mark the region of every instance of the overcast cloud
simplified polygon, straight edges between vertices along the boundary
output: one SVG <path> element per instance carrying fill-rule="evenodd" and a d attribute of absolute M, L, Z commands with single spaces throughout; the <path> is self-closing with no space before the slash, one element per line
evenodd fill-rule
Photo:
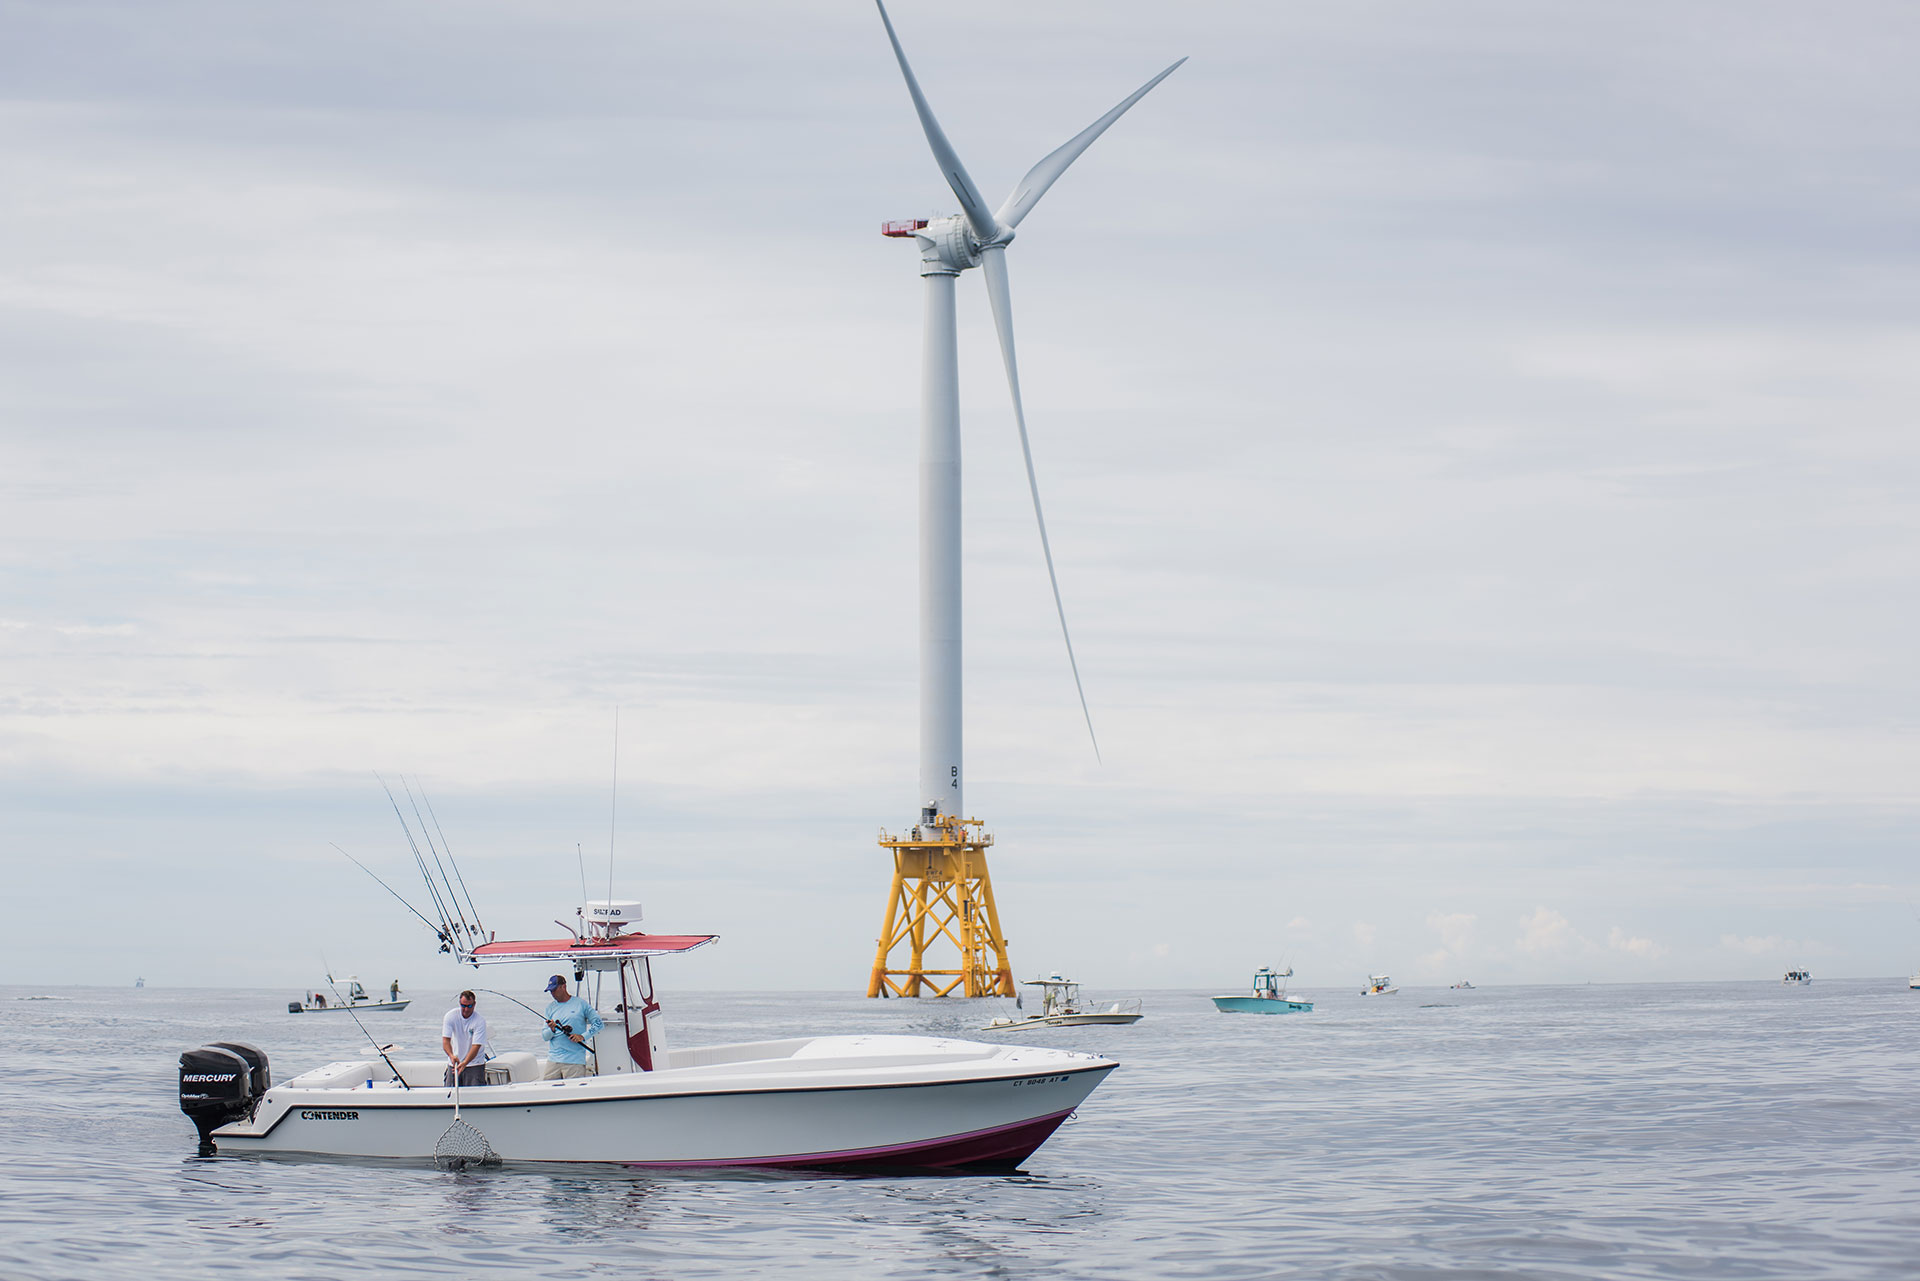
<path fill-rule="evenodd" d="M 1238 985 L 1255 966 L 1291 961 L 1309 988 L 1387 970 L 1409 983 L 1905 974 L 1920 958 L 1915 647 L 1920 346 L 1912 6 L 999 3 L 954 10 L 899 0 L 894 18 L 936 110 L 989 198 L 1173 57 L 1193 59 L 1115 127 L 1026 220 L 1009 258 L 1035 460 L 1105 764 L 1094 763 L 1061 651 L 979 281 L 960 282 L 967 494 L 968 802 L 997 835 L 994 875 L 1017 969 L 1069 968 L 1097 987 Z M 865 981 L 889 870 L 873 831 L 911 823 L 915 774 L 915 450 L 921 294 L 911 245 L 877 236 L 881 219 L 952 212 L 870 4 L 60 2 L 0 4 L 0 251 L 0 981 L 303 984 L 319 965 L 451 984 L 420 928 L 328 846 L 401 877 L 405 848 L 371 771 L 420 777 L 496 929 L 535 932 L 579 897 L 575 843 L 605 876 L 612 707 L 622 707 L 619 880 L 660 928 L 720 931 L 722 945 L 675 966 L 674 986 L 853 987 Z"/>

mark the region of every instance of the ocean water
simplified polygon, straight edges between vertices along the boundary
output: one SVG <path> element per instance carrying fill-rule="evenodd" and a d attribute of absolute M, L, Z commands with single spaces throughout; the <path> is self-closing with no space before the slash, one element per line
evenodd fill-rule
<path fill-rule="evenodd" d="M 1123 1066 L 1018 1174 L 875 1177 L 522 1169 L 445 1173 L 423 1166 L 196 1156 L 194 1130 L 177 1109 L 177 1053 L 212 1039 L 242 1038 L 268 1050 L 277 1079 L 365 1044 L 349 1020 L 284 1014 L 286 991 L 0 989 L 0 1276 L 7 1278 L 445 1276 L 449 1277 L 1190 1278 L 1909 1278 L 1920 1276 L 1920 995 L 1893 980 L 1742 984 L 1415 989 L 1377 1000 L 1324 990 L 1312 1015 L 1217 1015 L 1200 992 L 1100 993 L 1145 997 L 1147 1018 L 1137 1026 L 1026 1033 L 1023 1039 L 1108 1054 Z M 847 994 L 667 994 L 678 1043 L 874 1030 L 968 1035 L 1003 1003 L 869 1002 Z M 436 1048 L 440 999 L 368 1022 L 415 1053 Z M 532 1017 L 483 996 L 498 1037 L 534 1039 Z"/>

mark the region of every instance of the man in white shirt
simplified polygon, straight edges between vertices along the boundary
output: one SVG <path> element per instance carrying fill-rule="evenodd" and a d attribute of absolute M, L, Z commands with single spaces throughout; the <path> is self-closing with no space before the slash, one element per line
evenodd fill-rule
<path fill-rule="evenodd" d="M 444 1084 L 454 1086 L 457 1072 L 459 1086 L 483 1086 L 485 1082 L 484 1061 L 488 1038 L 486 1019 L 476 1011 L 476 995 L 468 989 L 459 994 L 459 1006 L 448 1011 L 443 1020 L 442 1046 L 449 1065 L 444 1074 Z"/>

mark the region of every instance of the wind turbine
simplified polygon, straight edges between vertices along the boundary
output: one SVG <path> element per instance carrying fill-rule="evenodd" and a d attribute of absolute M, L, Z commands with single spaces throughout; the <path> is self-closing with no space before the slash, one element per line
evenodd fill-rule
<path fill-rule="evenodd" d="M 958 216 L 884 224 L 883 234 L 917 241 L 925 290 L 920 477 L 920 738 L 919 823 L 908 839 L 882 834 L 881 844 L 895 853 L 894 882 L 868 995 L 1015 994 L 983 854 L 992 837 L 967 830 L 979 820 L 963 817 L 961 469 L 955 281 L 962 272 L 981 267 L 1009 386 L 1038 532 L 1072 673 L 1096 757 L 1099 749 L 1072 645 L 1046 529 L 1019 386 L 1006 257 L 1017 228 L 1068 167 L 1127 110 L 1187 60 L 1179 59 L 1031 168 L 997 210 L 990 210 L 922 93 L 882 0 L 875 1 L 928 144 L 962 211 Z M 943 934 L 959 943 L 960 970 L 927 970 L 923 958 L 927 943 Z M 890 968 L 889 953 L 902 943 L 912 951 L 906 969 Z"/>

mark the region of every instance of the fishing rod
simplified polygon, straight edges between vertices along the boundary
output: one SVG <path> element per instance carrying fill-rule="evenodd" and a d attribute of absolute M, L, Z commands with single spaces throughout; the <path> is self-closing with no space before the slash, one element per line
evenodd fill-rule
<path fill-rule="evenodd" d="M 425 820 L 420 811 L 419 803 L 408 780 L 401 774 L 402 787 L 407 791 L 416 819 L 420 823 L 421 833 L 434 857 L 434 866 L 438 871 L 461 929 L 467 934 L 470 947 L 473 939 L 478 933 L 477 926 L 469 924 L 441 859 L 441 852 L 434 842 Z"/>
<path fill-rule="evenodd" d="M 346 1009 L 352 1019 L 373 1046 L 380 1057 L 394 1074 L 394 1078 L 408 1091 L 412 1088 L 388 1056 L 387 1052 L 388 1046 L 384 1046 L 371 1036 L 352 1008 L 351 1002 L 342 998 L 323 956 L 323 966 L 329 986 L 341 1007 Z"/>
<path fill-rule="evenodd" d="M 390 788 L 376 772 L 376 778 L 388 796 L 397 818 L 401 822 L 417 867 L 421 874 L 442 920 L 443 938 L 451 940 L 454 934 L 452 919 L 418 849 L 411 827 L 407 823 Z M 451 949 L 443 944 L 443 951 Z"/>
<path fill-rule="evenodd" d="M 436 911 L 442 920 L 443 927 L 451 934 L 451 920 L 445 909 L 445 905 L 418 849 L 411 826 L 405 820 L 389 787 L 380 779 L 381 784 L 387 795 L 408 840 L 410 851 L 416 862 L 416 869 L 422 875 L 423 881 L 436 907 Z"/>
<path fill-rule="evenodd" d="M 438 871 L 441 884 L 445 891 L 445 896 L 463 933 L 471 936 L 473 930 L 466 920 L 466 915 L 459 902 L 458 896 L 454 892 L 440 853 L 421 813 L 419 803 L 408 780 L 403 773 L 400 780 L 409 797 L 410 805 L 420 826 L 421 834 L 434 858 L 434 868 Z"/>
<path fill-rule="evenodd" d="M 434 929 L 444 942 L 447 936 L 418 910 L 363 864 L 335 843 L 329 842 L 332 847 L 373 879 L 383 888 L 429 928 Z"/>
<path fill-rule="evenodd" d="M 473 990 L 501 997 L 526 1010 L 544 1023 L 556 1022 L 547 1018 L 544 1013 L 535 1010 L 525 1003 L 503 992 L 491 989 L 479 988 Z M 571 1024 L 561 1023 L 557 1026 L 570 1036 L 574 1034 Z M 589 1054 L 593 1054 L 597 1062 L 597 1053 L 591 1044 L 583 1040 L 582 1044 Z"/>
<path fill-rule="evenodd" d="M 518 999 L 507 994 L 493 989 L 477 988 L 476 991 L 498 996 L 519 1006 L 543 1021 L 547 1021 L 545 1015 Z"/>
<path fill-rule="evenodd" d="M 480 916 L 465 882 L 463 872 L 459 868 L 430 801 L 422 787 L 420 791 L 420 800 L 426 805 L 428 814 L 432 819 L 436 832 L 458 879 L 461 891 L 466 897 L 467 903 L 472 912 L 476 929 L 484 929 Z"/>

